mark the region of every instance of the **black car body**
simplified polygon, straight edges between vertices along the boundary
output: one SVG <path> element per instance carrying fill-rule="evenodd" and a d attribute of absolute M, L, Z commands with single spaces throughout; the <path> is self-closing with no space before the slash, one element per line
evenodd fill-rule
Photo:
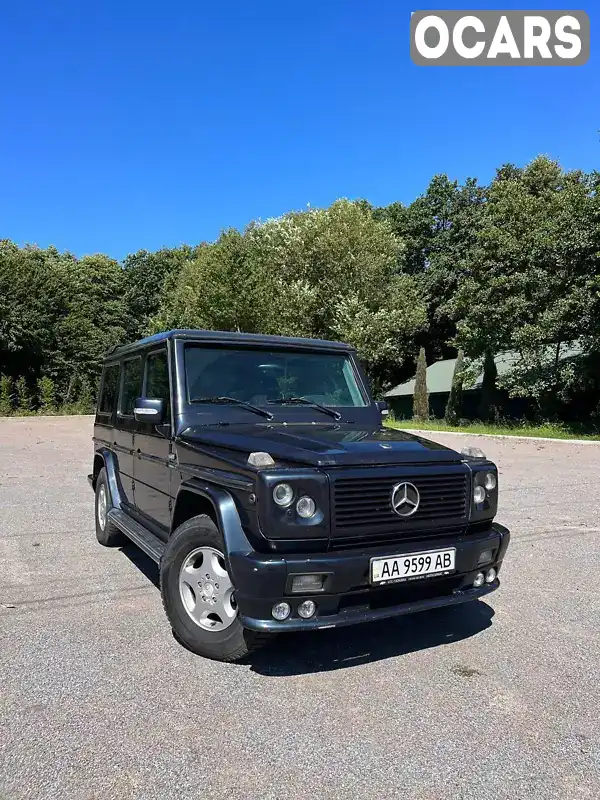
<path fill-rule="evenodd" d="M 497 469 L 484 458 L 472 458 L 435 443 L 382 425 L 382 404 L 374 402 L 363 371 L 351 346 L 327 341 L 176 329 L 115 350 L 105 361 L 94 430 L 95 453 L 91 483 L 96 490 L 103 469 L 107 521 L 160 563 L 181 526 L 200 517 L 211 520 L 220 535 L 226 568 L 235 591 L 235 617 L 245 631 L 278 632 L 334 627 L 478 599 L 499 587 L 498 574 L 510 539 L 508 530 L 494 522 L 497 506 Z M 315 611 L 306 619 L 298 611 L 304 601 L 314 601 Z M 447 564 L 430 562 L 435 553 L 446 553 Z"/>

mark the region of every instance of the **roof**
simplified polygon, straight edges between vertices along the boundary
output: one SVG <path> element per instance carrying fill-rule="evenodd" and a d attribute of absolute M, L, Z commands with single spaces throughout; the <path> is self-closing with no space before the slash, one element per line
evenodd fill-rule
<path fill-rule="evenodd" d="M 427 387 L 429 393 L 443 392 L 448 391 L 452 381 L 456 359 L 450 359 L 436 362 L 427 368 Z M 397 386 L 385 393 L 384 397 L 392 397 L 410 395 L 414 395 L 415 377 Z"/>
<path fill-rule="evenodd" d="M 169 331 L 161 332 L 129 344 L 119 346 L 110 352 L 107 357 L 117 357 L 132 351 L 162 343 L 175 338 L 218 344 L 241 345 L 253 345 L 263 347 L 283 347 L 320 350 L 325 351 L 338 351 L 347 352 L 353 350 L 351 346 L 344 343 L 326 340 L 295 337 L 283 337 L 279 336 L 236 332 L 213 331 L 190 329 L 175 329 Z"/>
<path fill-rule="evenodd" d="M 456 358 L 434 362 L 427 369 L 427 388 L 429 394 L 442 393 L 449 393 L 451 386 L 456 362 Z M 498 376 L 505 374 L 519 363 L 521 359 L 520 353 L 513 351 L 508 351 L 496 355 L 495 362 Z M 414 392 L 415 380 L 414 378 L 402 383 L 385 393 L 385 397 L 413 396 Z M 582 349 L 579 345 L 575 344 L 570 347 L 566 347 L 561 351 L 560 362 L 581 354 Z M 472 384 L 463 386 L 468 390 L 477 390 L 481 388 L 483 377 L 482 371 Z"/>

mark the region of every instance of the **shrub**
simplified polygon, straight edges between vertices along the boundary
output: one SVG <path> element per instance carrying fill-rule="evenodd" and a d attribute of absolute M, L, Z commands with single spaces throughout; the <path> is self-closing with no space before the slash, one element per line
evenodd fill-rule
<path fill-rule="evenodd" d="M 78 405 L 81 409 L 80 413 L 86 414 L 90 414 L 93 409 L 94 403 L 91 386 L 89 380 L 85 377 L 81 379 L 78 396 Z"/>
<path fill-rule="evenodd" d="M 33 411 L 34 402 L 27 383 L 25 376 L 22 376 L 17 379 L 16 384 L 17 411 L 25 414 L 30 413 Z"/>
<path fill-rule="evenodd" d="M 456 424 L 460 418 L 462 407 L 463 375 L 463 368 L 464 354 L 462 348 L 458 353 L 454 369 L 452 383 L 445 411 L 445 419 L 448 424 Z"/>
<path fill-rule="evenodd" d="M 41 378 L 37 381 L 37 385 L 39 402 L 39 412 L 43 414 L 52 414 L 55 410 L 55 388 L 54 383 L 51 378 L 46 376 Z"/>
<path fill-rule="evenodd" d="M 9 416 L 13 410 L 13 396 L 12 389 L 13 391 L 12 379 L 6 375 L 0 375 L 0 416 Z"/>
<path fill-rule="evenodd" d="M 429 403 L 427 387 L 427 378 L 426 374 L 427 366 L 425 353 L 425 349 L 421 346 L 417 362 L 413 401 L 413 419 L 423 421 L 429 419 Z"/>
<path fill-rule="evenodd" d="M 67 397 L 71 396 L 71 389 L 74 389 L 75 399 L 70 401 L 65 402 L 61 405 L 60 412 L 67 415 L 88 414 L 93 413 L 94 407 L 94 400 L 89 380 L 85 377 L 74 378 L 71 380 L 70 387 Z"/>
<path fill-rule="evenodd" d="M 498 418 L 497 403 L 497 389 L 496 385 L 497 375 L 497 370 L 493 354 L 488 350 L 485 354 L 483 369 L 483 374 L 481 390 L 481 398 L 478 410 L 478 417 L 483 421 L 491 421 Z"/>

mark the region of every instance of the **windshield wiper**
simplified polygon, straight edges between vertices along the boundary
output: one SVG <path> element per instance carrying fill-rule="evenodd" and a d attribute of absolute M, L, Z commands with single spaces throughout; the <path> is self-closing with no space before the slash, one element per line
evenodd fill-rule
<path fill-rule="evenodd" d="M 268 403 L 271 404 L 283 405 L 288 404 L 301 404 L 311 406 L 318 409 L 339 421 L 342 417 L 341 413 L 333 409 L 302 397 L 284 397 L 274 400 L 269 400 Z"/>
<path fill-rule="evenodd" d="M 193 403 L 228 404 L 233 404 L 247 409 L 269 420 L 273 419 L 273 414 L 250 403 L 226 396 L 218 396 L 216 397 L 211 397 L 195 398 L 190 401 Z"/>

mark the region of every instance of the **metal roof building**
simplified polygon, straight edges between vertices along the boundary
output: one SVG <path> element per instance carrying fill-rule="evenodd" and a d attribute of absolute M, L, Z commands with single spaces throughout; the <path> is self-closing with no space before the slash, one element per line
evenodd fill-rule
<path fill-rule="evenodd" d="M 430 409 L 434 416 L 443 416 L 446 401 L 450 391 L 456 362 L 456 357 L 436 362 L 427 367 L 427 387 L 430 398 Z M 414 393 L 415 379 L 413 378 L 402 383 L 385 393 L 385 397 L 394 411 L 404 417 L 412 415 L 412 398 Z M 508 372 L 521 361 L 521 355 L 513 350 L 496 355 L 495 360 L 497 372 L 499 377 Z M 475 406 L 477 396 L 481 388 L 483 377 L 482 371 L 474 381 L 463 385 L 463 390 L 466 394 L 466 409 L 472 411 Z M 561 362 L 582 354 L 582 349 L 578 344 L 574 344 L 569 347 L 565 346 L 561 351 L 560 356 Z M 551 356 L 554 347 L 549 346 L 547 355 Z"/>

